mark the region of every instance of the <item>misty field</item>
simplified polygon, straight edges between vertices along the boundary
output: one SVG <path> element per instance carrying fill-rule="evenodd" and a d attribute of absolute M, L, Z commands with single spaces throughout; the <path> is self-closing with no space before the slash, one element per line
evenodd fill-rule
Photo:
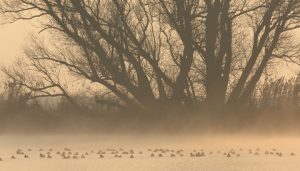
<path fill-rule="evenodd" d="M 147 171 L 197 171 L 201 170 L 210 171 L 280 171 L 284 170 L 291 171 L 298 171 L 300 168 L 300 139 L 286 136 L 284 137 L 272 136 L 268 137 L 260 136 L 231 136 L 202 136 L 202 138 L 196 138 L 193 136 L 150 136 L 129 136 L 109 135 L 105 136 L 93 135 L 26 135 L 2 135 L 0 138 L 0 156 L 2 160 L 0 163 L 0 170 L 11 171 L 115 171 L 119 170 L 138 171 L 136 170 Z"/>

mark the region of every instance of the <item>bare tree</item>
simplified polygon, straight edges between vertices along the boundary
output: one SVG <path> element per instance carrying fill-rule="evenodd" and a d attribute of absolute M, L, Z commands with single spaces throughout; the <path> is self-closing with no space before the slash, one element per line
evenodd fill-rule
<path fill-rule="evenodd" d="M 275 0 L 253 1 L 217 0 L 213 1 L 205 0 L 136 0 L 132 1 L 114 0 L 2 0 L 1 9 L 3 15 L 7 17 L 9 22 L 14 22 L 20 20 L 30 20 L 36 18 L 43 18 L 42 31 L 49 30 L 60 38 L 64 45 L 63 49 L 58 47 L 55 51 L 49 50 L 39 42 L 36 42 L 34 47 L 28 56 L 32 61 L 45 63 L 44 67 L 50 67 L 58 64 L 65 67 L 77 76 L 102 85 L 120 99 L 124 105 L 136 107 L 149 110 L 163 106 L 189 106 L 198 102 L 201 95 L 205 94 L 205 101 L 207 105 L 216 109 L 221 108 L 226 104 L 230 105 L 247 102 L 266 67 L 272 59 L 278 58 L 292 62 L 299 63 L 299 46 L 291 45 L 293 30 L 299 28 L 300 0 Z M 37 68 L 38 72 L 42 72 L 44 68 Z M 42 73 L 51 76 L 54 76 L 50 73 Z M 205 92 L 201 92 L 204 88 Z"/>

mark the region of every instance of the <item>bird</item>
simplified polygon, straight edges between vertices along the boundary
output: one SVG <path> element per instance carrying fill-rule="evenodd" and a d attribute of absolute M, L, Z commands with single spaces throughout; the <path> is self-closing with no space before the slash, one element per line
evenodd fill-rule
<path fill-rule="evenodd" d="M 157 156 L 162 157 L 163 157 L 163 155 L 161 153 Z"/>
<path fill-rule="evenodd" d="M 123 156 L 115 154 L 114 157 L 117 158 L 121 158 Z"/>
<path fill-rule="evenodd" d="M 17 155 L 23 155 L 25 153 L 20 149 L 19 148 L 16 152 Z"/>
<path fill-rule="evenodd" d="M 293 153 L 290 153 L 291 156 L 295 156 L 295 153 L 291 152 Z"/>
<path fill-rule="evenodd" d="M 172 153 L 170 156 L 171 157 L 175 157 L 175 154 Z"/>
<path fill-rule="evenodd" d="M 155 156 L 152 152 L 150 156 L 152 157 L 156 157 Z"/>
<path fill-rule="evenodd" d="M 16 159 L 16 157 L 15 156 L 11 156 L 11 159 Z"/>
<path fill-rule="evenodd" d="M 3 161 L 1 157 L 0 160 L 1 161 Z"/>
<path fill-rule="evenodd" d="M 24 157 L 25 158 L 29 158 L 29 156 L 25 154 Z"/>
<path fill-rule="evenodd" d="M 40 154 L 40 158 L 45 158 L 46 156 L 44 154 Z"/>
<path fill-rule="evenodd" d="M 69 159 L 71 157 L 64 155 L 62 155 L 62 158 L 65 159 Z"/>
<path fill-rule="evenodd" d="M 230 153 L 228 153 L 227 156 L 228 158 L 231 157 Z"/>
<path fill-rule="evenodd" d="M 100 158 L 104 158 L 104 155 L 100 154 Z"/>
<path fill-rule="evenodd" d="M 132 155 L 130 155 L 130 158 L 134 158 L 134 156 Z"/>

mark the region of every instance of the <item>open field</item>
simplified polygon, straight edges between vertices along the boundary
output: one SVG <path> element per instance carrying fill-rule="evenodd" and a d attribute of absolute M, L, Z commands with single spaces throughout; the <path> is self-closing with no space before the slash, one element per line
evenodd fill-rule
<path fill-rule="evenodd" d="M 131 171 L 169 171 L 197 171 L 201 170 L 210 171 L 281 171 L 285 170 L 292 171 L 298 171 L 300 168 L 300 138 L 290 137 L 282 137 L 244 136 L 241 138 L 238 136 L 204 136 L 201 138 L 196 138 L 192 136 L 125 136 L 111 135 L 107 136 L 87 135 L 30 135 L 26 136 L 8 135 L 4 135 L 0 137 L 0 156 L 2 160 L 0 163 L 0 170 L 12 171 L 107 171 L 129 170 Z"/>

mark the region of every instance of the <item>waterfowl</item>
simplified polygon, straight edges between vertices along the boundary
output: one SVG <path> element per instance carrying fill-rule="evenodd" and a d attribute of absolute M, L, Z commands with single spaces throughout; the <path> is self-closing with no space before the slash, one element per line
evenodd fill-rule
<path fill-rule="evenodd" d="M 16 154 L 20 155 L 24 154 L 22 150 L 23 149 L 18 149 L 16 152 Z"/>

